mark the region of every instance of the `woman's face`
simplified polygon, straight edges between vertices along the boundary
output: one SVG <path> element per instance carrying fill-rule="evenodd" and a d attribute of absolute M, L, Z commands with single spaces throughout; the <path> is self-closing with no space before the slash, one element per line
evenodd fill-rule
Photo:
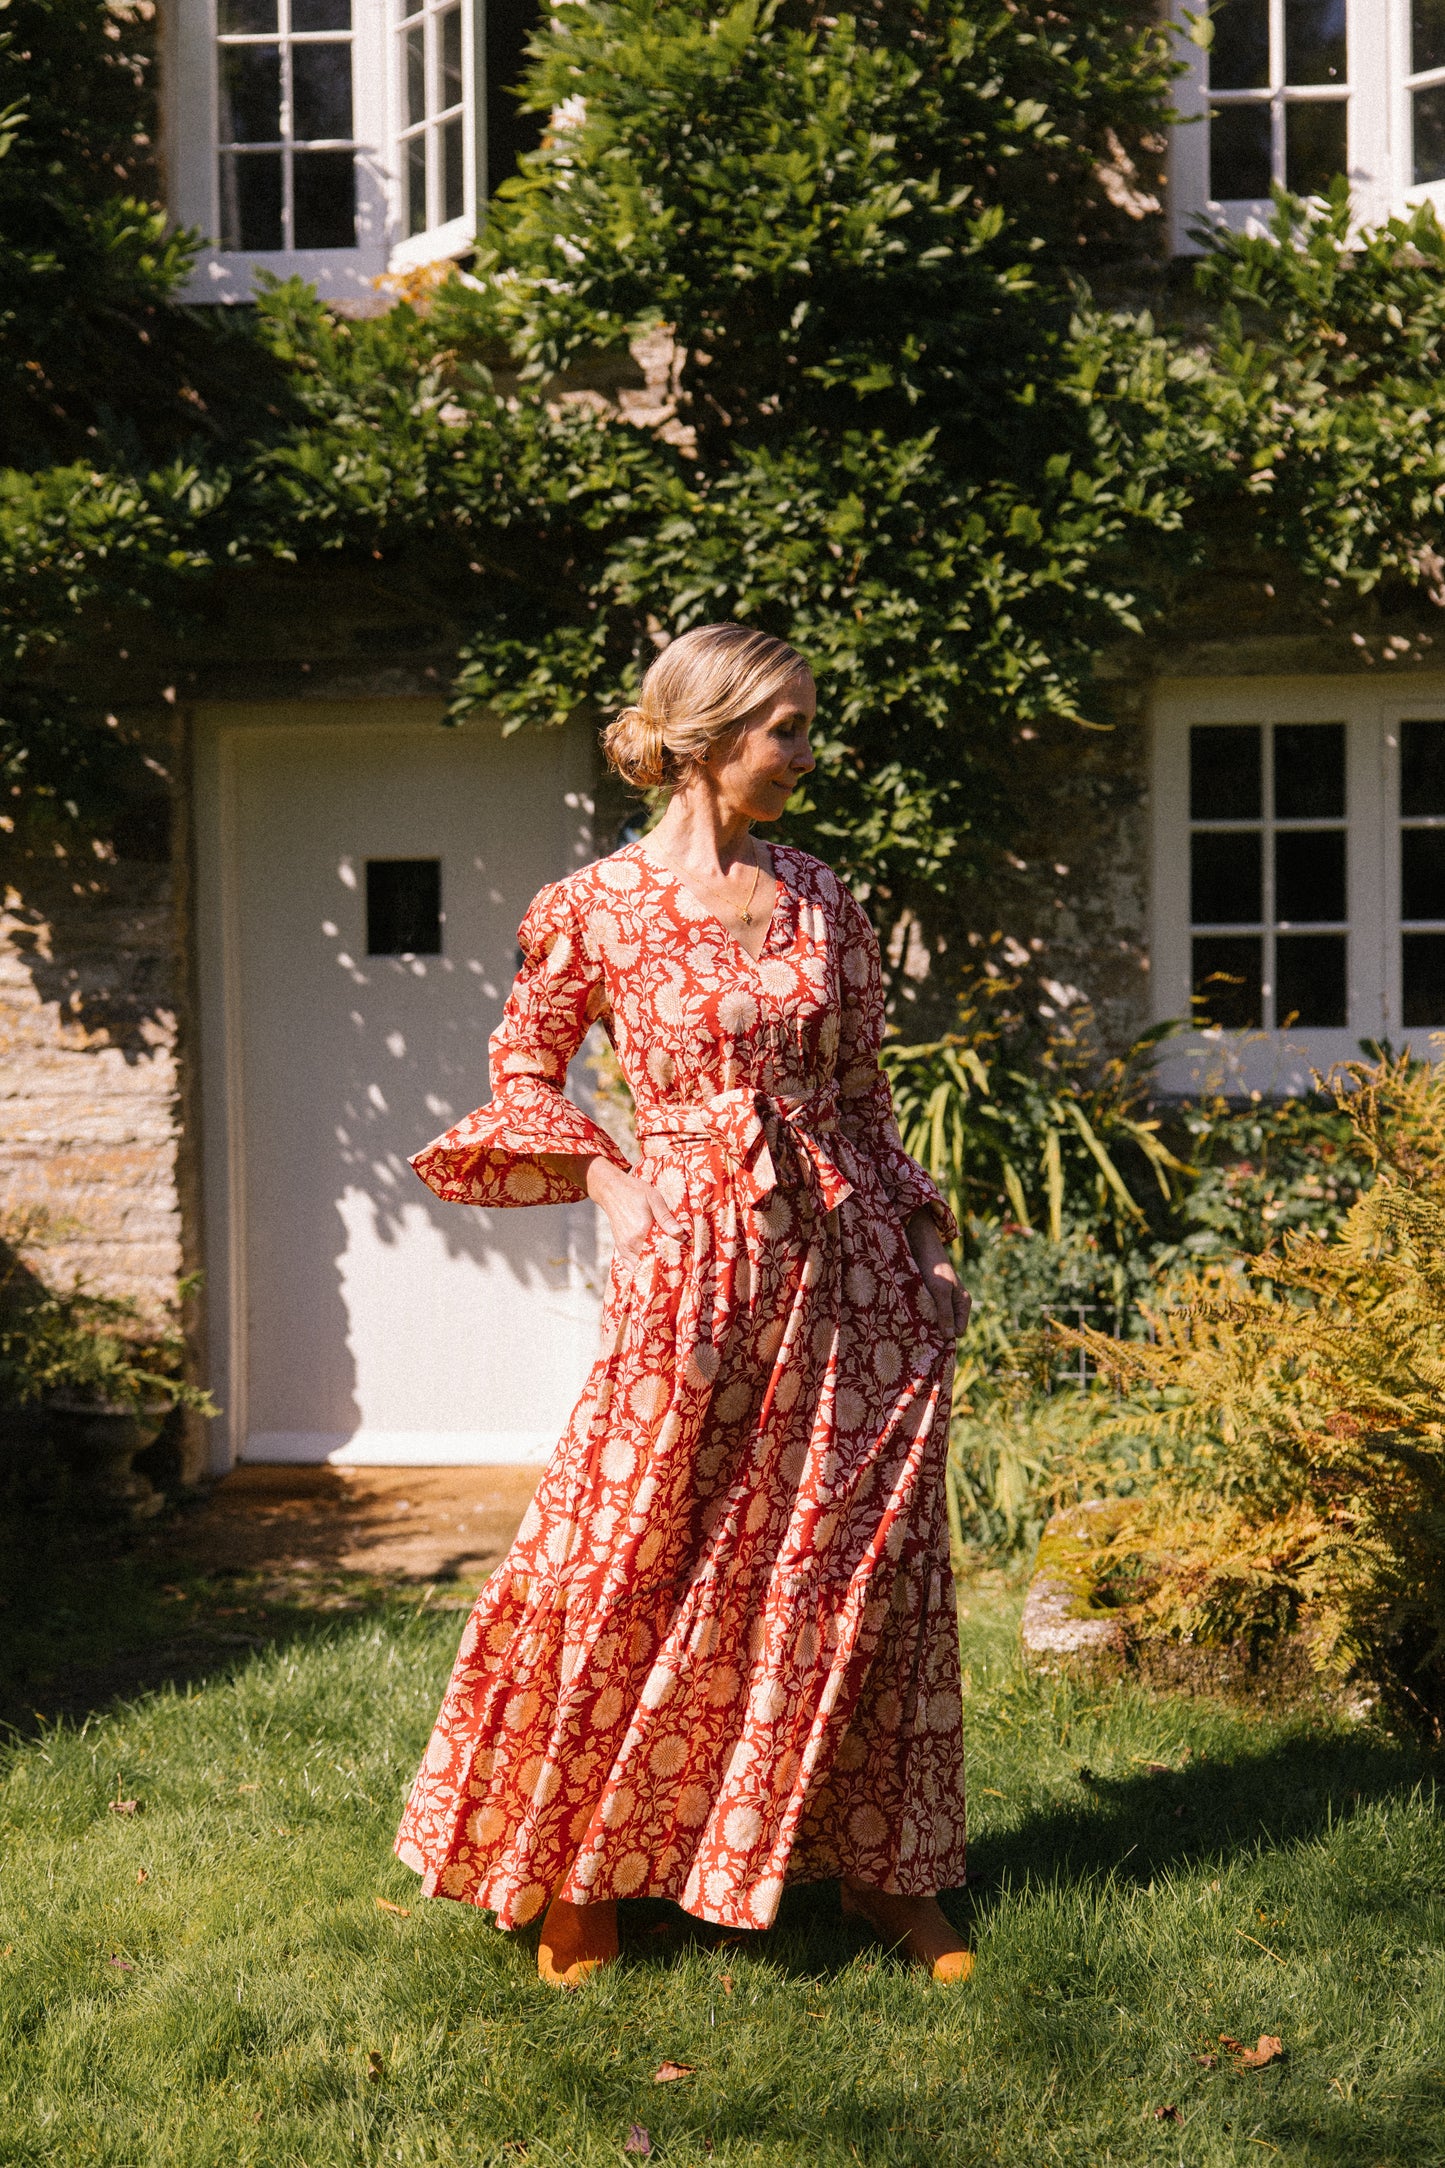
<path fill-rule="evenodd" d="M 704 767 L 723 806 L 753 821 L 769 822 L 780 818 L 795 787 L 816 766 L 808 738 L 816 709 L 816 690 L 810 674 L 801 671 L 770 701 L 746 718 L 730 744 L 710 755 Z"/>

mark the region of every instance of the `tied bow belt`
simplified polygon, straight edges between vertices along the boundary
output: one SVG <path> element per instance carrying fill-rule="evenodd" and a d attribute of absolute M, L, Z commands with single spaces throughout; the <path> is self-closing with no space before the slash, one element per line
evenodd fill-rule
<path fill-rule="evenodd" d="M 745 1196 L 760 1204 L 778 1187 L 772 1147 L 785 1128 L 816 1185 L 824 1211 L 829 1211 L 853 1192 L 853 1184 L 838 1164 L 833 1138 L 837 1130 L 838 1097 L 833 1084 L 806 1098 L 777 1096 L 745 1087 L 721 1092 L 702 1102 L 637 1107 L 637 1139 L 644 1149 L 655 1139 L 699 1136 L 720 1146 L 737 1169 Z"/>

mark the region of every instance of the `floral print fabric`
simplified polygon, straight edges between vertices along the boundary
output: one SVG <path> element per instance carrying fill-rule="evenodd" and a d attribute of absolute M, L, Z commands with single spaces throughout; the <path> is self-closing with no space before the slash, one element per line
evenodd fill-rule
<path fill-rule="evenodd" d="M 615 1260 L 605 1301 L 602 1351 L 509 1555 L 480 1592 L 396 1845 L 428 1891 L 493 1909 L 503 1928 L 526 1922 L 556 1891 L 575 1901 L 666 1895 L 703 1918 L 743 1929 L 770 1925 L 784 1883 L 844 1875 L 907 1895 L 961 1884 L 965 1841 L 959 1665 L 942 1475 L 952 1343 L 941 1331 L 902 1228 L 920 1206 L 955 1232 L 933 1184 L 901 1149 L 877 1055 L 884 1018 L 876 940 L 862 909 L 821 862 L 776 845 L 777 907 L 756 963 L 689 890 L 634 844 L 542 892 L 521 929 L 522 969 L 491 1047 L 494 1100 L 416 1156 L 416 1171 L 441 1197 L 487 1206 L 563 1201 L 579 1193 L 538 1157 L 620 1151 L 563 1093 L 568 1064 L 593 1021 L 611 1036 L 635 1096 L 642 1176 L 660 1189 L 685 1230 L 677 1239 L 654 1227 L 638 1264 Z"/>

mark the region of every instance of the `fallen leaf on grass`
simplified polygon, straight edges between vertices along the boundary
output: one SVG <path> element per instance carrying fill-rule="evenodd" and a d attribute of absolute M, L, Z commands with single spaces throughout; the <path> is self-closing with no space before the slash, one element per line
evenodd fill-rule
<path fill-rule="evenodd" d="M 725 1995 L 731 1995 L 733 1991 L 733 1980 L 730 1973 L 724 1973 L 721 1977 L 721 1983 L 722 1989 Z"/>
<path fill-rule="evenodd" d="M 113 1954 L 107 1961 L 109 1965 L 127 1972 L 135 1971 L 135 1967 L 131 1962 L 118 1955 Z"/>
<path fill-rule="evenodd" d="M 625 2153 L 649 2156 L 652 2152 L 652 2143 L 649 2132 L 646 2127 L 632 2122 L 623 2149 Z"/>
<path fill-rule="evenodd" d="M 1007 1794 L 993 1788 L 983 1787 L 977 1787 L 980 1796 L 988 1796 L 1004 1800 Z"/>
<path fill-rule="evenodd" d="M 238 1785 L 237 1788 L 238 1793 L 257 1793 L 261 1788 L 261 1784 L 254 1782 Z"/>
<path fill-rule="evenodd" d="M 1203 2053 L 1195 2056 L 1195 2061 L 1202 2067 L 1207 2070 L 1216 2068 L 1220 2058 L 1214 2053 Z"/>
<path fill-rule="evenodd" d="M 377 1908 L 387 1913 L 402 1917 L 410 1917 L 411 1913 L 409 1908 L 404 1907 L 384 1897 L 378 1895 L 375 1900 Z"/>
<path fill-rule="evenodd" d="M 141 1802 L 136 1798 L 124 1799 L 118 1797 L 108 1802 L 108 1809 L 111 1813 L 126 1816 L 135 1816 L 140 1810 Z"/>
<path fill-rule="evenodd" d="M 1219 2034 L 1219 2044 L 1235 2057 L 1237 2066 L 1247 2068 L 1261 2068 L 1282 2057 L 1284 2052 L 1283 2043 L 1278 2037 L 1261 2034 L 1254 2049 L 1246 2048 L 1243 2042 L 1230 2035 Z"/>
<path fill-rule="evenodd" d="M 379 2051 L 372 2050 L 368 2052 L 366 2075 L 369 2082 L 379 2082 L 383 2075 L 383 2060 Z"/>
<path fill-rule="evenodd" d="M 1154 2119 L 1161 2122 L 1182 2123 L 1183 2117 L 1178 2107 L 1172 2103 L 1158 2107 L 1154 2111 Z"/>
<path fill-rule="evenodd" d="M 694 2075 L 693 2066 L 689 2066 L 665 2059 L 654 2074 L 653 2083 L 658 2084 L 670 2083 Z"/>
<path fill-rule="evenodd" d="M 137 1870 L 136 1881 L 138 1885 L 142 1885 L 148 1881 L 149 1877 L 148 1870 L 142 1867 Z"/>

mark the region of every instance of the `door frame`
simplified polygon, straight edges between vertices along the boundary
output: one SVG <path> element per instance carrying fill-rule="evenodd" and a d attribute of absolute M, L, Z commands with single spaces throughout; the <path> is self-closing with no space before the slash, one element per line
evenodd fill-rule
<path fill-rule="evenodd" d="M 247 1150 L 242 993 L 238 753 L 246 737 L 260 730 L 328 728 L 353 732 L 442 729 L 448 709 L 441 698 L 409 697 L 197 702 L 191 714 L 192 831 L 194 854 L 194 944 L 199 1090 L 200 1249 L 205 1270 L 203 1307 L 206 1381 L 222 1412 L 208 1425 L 207 1473 L 223 1475 L 240 1461 L 249 1432 Z M 568 831 L 556 878 L 595 855 L 592 826 L 597 763 L 592 734 L 583 727 L 565 725 L 559 831 Z M 510 1465 L 523 1456 L 514 1444 L 495 1456 Z M 464 727 L 497 731 L 501 724 L 488 716 Z M 519 922 L 531 898 L 518 896 L 515 911 Z M 462 1456 L 470 1465 L 483 1457 L 473 1450 Z M 545 1458 L 540 1446 L 528 1457 Z"/>

